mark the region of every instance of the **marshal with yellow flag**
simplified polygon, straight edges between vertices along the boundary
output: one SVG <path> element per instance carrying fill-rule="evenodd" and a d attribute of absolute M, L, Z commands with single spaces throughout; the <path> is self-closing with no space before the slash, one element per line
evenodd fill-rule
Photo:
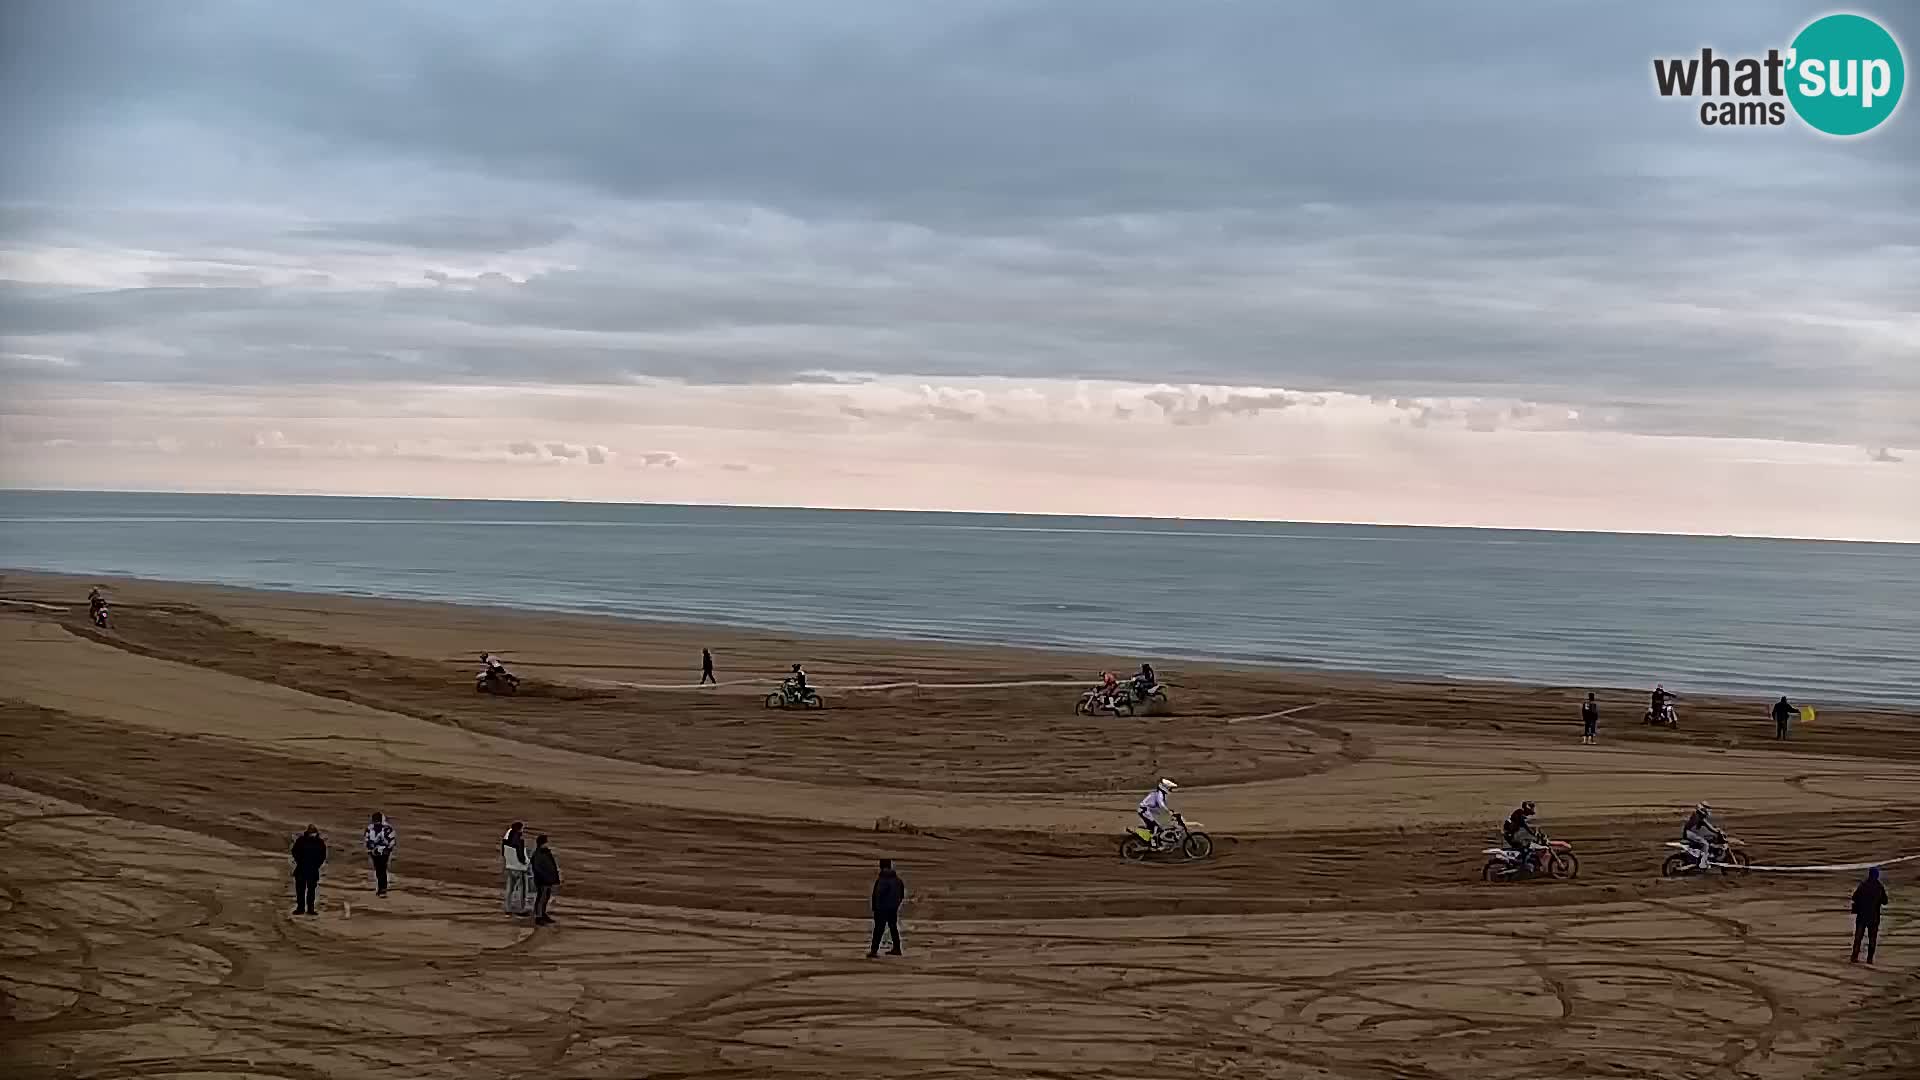
<path fill-rule="evenodd" d="M 1815 719 L 1816 713 L 1814 708 L 1810 706 L 1801 706 L 1799 709 L 1799 720 L 1802 725 L 1811 724 Z"/>

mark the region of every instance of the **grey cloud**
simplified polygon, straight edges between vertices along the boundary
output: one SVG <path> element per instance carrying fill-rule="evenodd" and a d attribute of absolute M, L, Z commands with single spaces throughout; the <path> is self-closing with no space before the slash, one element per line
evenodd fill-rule
<path fill-rule="evenodd" d="M 165 13 L 71 0 L 4 7 L 0 135 L 19 148 L 0 169 L 0 250 L 50 249 L 56 267 L 0 265 L 0 352 L 63 359 L 57 371 L 8 360 L 1 371 L 53 378 L 265 383 L 299 380 L 840 382 L 851 372 L 1071 377 L 1354 390 L 1410 399 L 1485 396 L 1565 402 L 1609 430 L 1796 436 L 1906 445 L 1919 436 L 1920 128 L 1909 106 L 1886 133 L 1847 143 L 1789 131 L 1709 133 L 1649 87 L 1653 54 L 1767 48 L 1823 7 L 1785 2 L 1649 6 L 1253 4 L 965 2 L 907 11 L 889 0 L 568 5 L 566 15 L 496 4 L 264 5 L 212 2 Z M 86 285 L 58 284 L 59 270 L 131 253 L 157 255 L 160 265 Z M 1182 407 L 1181 422 L 1203 422 L 1287 404 L 1233 396 Z M 966 402 L 928 400 L 913 415 L 960 422 L 982 415 Z M 1907 42 L 1920 41 L 1920 8 L 1885 13 Z M 1511 423 L 1514 418 L 1442 416 L 1423 406 L 1407 422 Z"/>
<path fill-rule="evenodd" d="M 442 216 L 382 221 L 337 222 L 311 226 L 291 231 L 296 238 L 346 241 L 391 247 L 466 252 L 507 252 L 547 246 L 571 236 L 576 230 L 574 223 L 554 220 L 494 219 L 479 216 L 459 217 Z"/>

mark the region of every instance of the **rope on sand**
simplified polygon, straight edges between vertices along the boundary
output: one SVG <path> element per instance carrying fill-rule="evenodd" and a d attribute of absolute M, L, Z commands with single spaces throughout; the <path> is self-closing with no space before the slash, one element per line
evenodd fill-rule
<path fill-rule="evenodd" d="M 1755 872 L 1768 872 L 1799 873 L 1856 871 L 1908 862 L 1920 859 L 1920 855 L 1908 855 L 1888 859 L 1844 864 L 1833 864 L 1789 866 L 1751 865 L 1743 868 Z M 1729 867 L 1733 864 L 1713 863 L 1718 867 Z"/>

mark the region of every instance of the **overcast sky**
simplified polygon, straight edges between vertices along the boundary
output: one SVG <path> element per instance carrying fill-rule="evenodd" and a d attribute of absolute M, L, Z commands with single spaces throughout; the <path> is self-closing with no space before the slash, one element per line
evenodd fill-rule
<path fill-rule="evenodd" d="M 1715 130 L 1652 91 L 1652 56 L 1781 48 L 1824 4 L 1717 3 L 862 2 L 150 4 L 0 0 L 0 485 L 352 492 L 1094 512 L 1920 538 L 1920 126 L 1911 103 L 1872 136 L 1837 141 L 1800 127 Z M 1920 7 L 1885 3 L 1876 14 L 1915 52 Z"/>

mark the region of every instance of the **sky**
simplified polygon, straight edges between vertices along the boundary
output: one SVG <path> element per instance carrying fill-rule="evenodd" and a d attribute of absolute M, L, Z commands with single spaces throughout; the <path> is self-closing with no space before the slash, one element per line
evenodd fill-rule
<path fill-rule="evenodd" d="M 1920 125 L 1911 102 L 1871 136 L 1834 140 L 1803 127 L 1714 129 L 1652 90 L 1653 57 L 1780 48 L 1825 6 L 1772 2 L 1662 4 L 948 0 L 280 4 L 0 2 L 0 487 L 421 495 L 1010 511 L 1721 533 L 1920 541 Z M 1920 7 L 1854 8 L 1880 18 L 1916 54 Z"/>

